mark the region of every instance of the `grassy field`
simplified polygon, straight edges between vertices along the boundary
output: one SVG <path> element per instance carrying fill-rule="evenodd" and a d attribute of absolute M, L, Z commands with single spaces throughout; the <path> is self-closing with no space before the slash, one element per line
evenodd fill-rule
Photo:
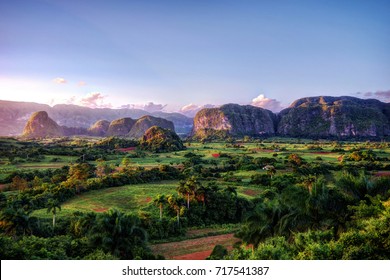
<path fill-rule="evenodd" d="M 163 182 L 144 184 L 126 185 L 121 187 L 117 187 L 99 190 L 96 190 L 81 194 L 71 199 L 63 204 L 59 213 L 59 216 L 67 215 L 75 211 L 82 211 L 86 212 L 90 211 L 97 212 L 104 212 L 112 208 L 118 209 L 126 213 L 131 213 L 135 214 L 142 210 L 143 211 L 147 211 L 158 216 L 159 212 L 158 208 L 153 205 L 153 199 L 159 194 L 171 194 L 176 192 L 175 189 L 178 184 L 178 181 L 163 181 Z M 34 216 L 45 218 L 52 216 L 46 213 L 46 209 L 41 209 L 34 212 Z"/>

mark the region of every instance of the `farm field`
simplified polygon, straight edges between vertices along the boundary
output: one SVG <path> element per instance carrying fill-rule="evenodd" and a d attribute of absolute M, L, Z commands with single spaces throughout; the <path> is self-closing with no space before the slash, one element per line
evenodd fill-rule
<path fill-rule="evenodd" d="M 385 142 L 339 142 L 335 141 L 279 138 L 237 140 L 230 142 L 185 142 L 186 150 L 156 153 L 136 147 L 134 143 L 114 138 L 100 140 L 95 138 L 62 138 L 34 142 L 3 139 L 0 157 L 0 196 L 1 208 L 0 241 L 11 246 L 7 252 L 1 251 L 6 257 L 59 259 L 151 259 L 162 256 L 167 259 L 206 259 L 217 244 L 226 249 L 212 258 L 243 259 L 336 259 L 387 258 L 387 250 L 383 252 L 378 248 L 386 243 L 388 230 L 383 229 L 389 218 L 390 176 L 390 145 Z M 55 253 L 38 252 L 28 249 L 49 242 L 61 244 Z M 350 243 L 348 239 L 355 235 L 364 243 Z M 382 229 L 385 233 L 374 240 L 375 232 Z M 321 248 L 327 252 L 320 256 L 314 248 Z M 362 248 L 363 244 L 368 244 L 370 250 Z M 241 246 L 232 246 L 241 241 Z M 78 255 L 70 255 L 72 250 Z M 129 243 L 122 240 L 134 240 Z"/>
<path fill-rule="evenodd" d="M 221 245 L 225 247 L 230 251 L 232 250 L 234 244 L 241 239 L 235 238 L 233 233 L 229 233 L 231 234 L 226 234 L 207 237 L 203 237 L 185 240 L 186 241 L 172 242 L 154 245 L 150 246 L 154 254 L 163 255 L 166 259 L 183 260 L 203 260 L 207 258 L 212 252 L 213 248 L 217 245 Z"/>

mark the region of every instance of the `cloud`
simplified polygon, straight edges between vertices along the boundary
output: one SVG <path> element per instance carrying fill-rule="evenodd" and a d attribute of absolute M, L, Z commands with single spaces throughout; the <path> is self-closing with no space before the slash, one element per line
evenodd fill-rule
<path fill-rule="evenodd" d="M 53 82 L 59 84 L 66 84 L 67 82 L 64 78 L 60 77 L 56 77 L 58 78 L 53 79 Z"/>
<path fill-rule="evenodd" d="M 184 106 L 178 111 L 181 113 L 189 117 L 194 117 L 199 110 L 206 108 L 212 108 L 216 107 L 216 105 L 208 104 L 200 106 L 195 104 L 190 103 L 190 104 Z"/>
<path fill-rule="evenodd" d="M 71 104 L 83 106 L 91 108 L 112 108 L 113 106 L 109 103 L 105 103 L 105 100 L 107 96 L 105 96 L 100 93 L 96 92 L 93 92 L 88 94 L 84 97 L 78 98 L 75 96 L 70 97 L 66 102 L 67 104 Z"/>
<path fill-rule="evenodd" d="M 167 105 L 167 104 L 164 105 L 160 104 L 156 104 L 152 102 L 148 102 L 148 103 L 144 105 L 144 110 L 150 112 L 162 111 Z"/>
<path fill-rule="evenodd" d="M 86 82 L 84 81 L 79 81 L 78 84 L 78 86 L 85 86 L 86 84 Z"/>
<path fill-rule="evenodd" d="M 284 108 L 281 104 L 281 102 L 276 100 L 277 99 L 271 99 L 264 96 L 266 95 L 261 94 L 260 95 L 253 99 L 251 103 L 251 105 L 258 107 L 259 107 L 270 110 L 274 112 L 278 112 L 282 110 Z"/>
<path fill-rule="evenodd" d="M 387 90 L 385 91 L 367 92 L 363 93 L 359 92 L 355 94 L 358 95 L 363 95 L 365 97 L 375 98 L 380 100 L 384 102 L 390 102 L 390 90 Z"/>
<path fill-rule="evenodd" d="M 149 102 L 145 104 L 128 104 L 120 106 L 121 109 L 137 109 L 144 110 L 148 112 L 153 112 L 162 111 L 167 105 L 168 104 L 162 105 L 164 104 L 157 104 L 153 102 Z"/>
<path fill-rule="evenodd" d="M 378 91 L 373 94 L 375 96 L 387 102 L 389 102 L 390 100 L 390 90 L 386 90 L 388 91 Z"/>

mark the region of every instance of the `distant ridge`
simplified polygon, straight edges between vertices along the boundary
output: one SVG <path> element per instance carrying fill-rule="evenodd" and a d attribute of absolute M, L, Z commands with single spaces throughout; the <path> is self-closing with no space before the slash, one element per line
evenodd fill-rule
<path fill-rule="evenodd" d="M 40 138 L 55 137 L 80 135 L 91 136 L 98 136 L 102 137 L 113 136 L 123 137 L 136 139 L 140 138 L 152 127 L 157 127 L 163 130 L 168 130 L 175 134 L 174 128 L 174 124 L 170 121 L 160 118 L 147 115 L 140 118 L 139 119 L 125 118 L 114 120 L 111 123 L 105 120 L 101 120 L 92 125 L 89 129 L 75 127 L 59 126 L 55 121 L 51 119 L 46 111 L 39 111 L 32 114 L 24 127 L 22 136 L 26 138 Z"/>
<path fill-rule="evenodd" d="M 166 119 L 174 123 L 175 129 L 178 134 L 187 134 L 191 131 L 193 120 L 179 113 L 149 112 L 138 109 L 121 109 L 99 108 L 94 109 L 75 105 L 60 104 L 52 107 L 48 105 L 30 102 L 26 102 L 8 101 L 0 100 L 0 136 L 21 135 L 24 127 L 33 112 L 43 111 L 47 112 L 50 117 L 60 126 L 83 128 L 87 129 L 100 120 L 105 120 L 109 122 L 118 119 L 127 117 L 137 119 L 145 115 L 149 115 Z"/>

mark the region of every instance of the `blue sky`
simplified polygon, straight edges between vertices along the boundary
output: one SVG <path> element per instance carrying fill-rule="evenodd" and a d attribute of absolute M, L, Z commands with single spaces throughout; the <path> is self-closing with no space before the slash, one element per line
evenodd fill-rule
<path fill-rule="evenodd" d="M 277 110 L 300 97 L 323 95 L 349 95 L 379 98 L 384 101 L 390 101 L 390 1 L 286 1 L 279 0 L 236 1 L 200 0 L 164 1 L 130 0 L 103 1 L 13 0 L 0 2 L 0 99 L 32 101 L 51 104 L 62 103 L 72 103 L 95 107 L 118 107 L 128 104 L 134 107 L 146 105 L 158 110 L 176 111 L 189 104 L 186 108 L 191 109 L 207 104 L 219 105 L 227 103 L 252 104 Z"/>

